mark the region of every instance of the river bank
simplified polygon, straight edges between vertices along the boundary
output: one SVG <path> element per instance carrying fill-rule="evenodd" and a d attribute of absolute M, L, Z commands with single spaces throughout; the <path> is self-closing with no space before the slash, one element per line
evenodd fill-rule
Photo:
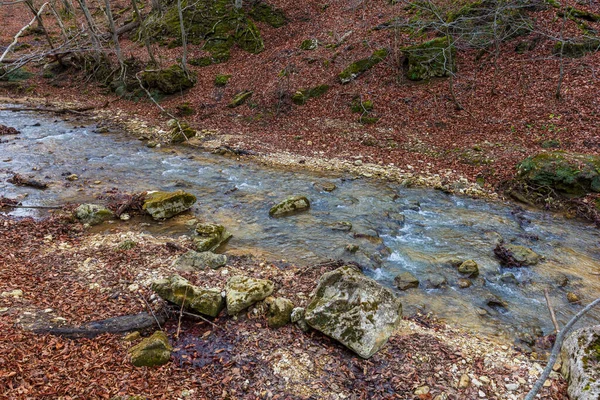
<path fill-rule="evenodd" d="M 29 332 L 26 327 L 39 320 L 76 324 L 147 310 L 147 304 L 158 312 L 162 302 L 147 288 L 150 280 L 173 273 L 172 261 L 184 251 L 165 244 L 174 239 L 120 228 L 117 223 L 108 233 L 94 233 L 58 214 L 42 221 L 0 217 L 0 265 L 0 294 L 20 290 L 23 294 L 3 295 L 0 317 L 3 366 L 7 367 L 0 380 L 8 398 L 51 398 L 80 395 L 98 397 L 137 395 L 147 398 L 269 398 L 304 399 L 309 398 L 342 399 L 376 398 L 465 399 L 521 399 L 541 371 L 541 366 L 527 355 L 511 348 L 510 344 L 475 336 L 420 314 L 405 318 L 400 329 L 383 349 L 369 360 L 362 360 L 318 332 L 304 333 L 291 324 L 278 329 L 268 329 L 261 304 L 236 318 L 219 316 L 212 325 L 202 321 L 183 321 L 179 338 L 174 338 L 178 328 L 177 316 L 165 325 L 175 349 L 170 364 L 154 369 L 135 368 L 128 362 L 127 349 L 133 344 L 116 335 L 103 335 L 93 339 L 68 339 Z M 326 264 L 281 266 L 281 262 L 242 256 L 230 256 L 227 265 L 221 269 L 185 275 L 191 282 L 205 286 L 222 286 L 228 277 L 237 274 L 270 279 L 276 283 L 276 294 L 291 299 L 295 305 L 304 305 L 319 276 L 331 267 Z M 565 399 L 566 383 L 554 373 L 542 395 L 543 399 Z M 123 242 L 135 243 L 131 249 L 124 249 Z M 185 237 L 176 242 L 183 247 L 188 244 Z"/>

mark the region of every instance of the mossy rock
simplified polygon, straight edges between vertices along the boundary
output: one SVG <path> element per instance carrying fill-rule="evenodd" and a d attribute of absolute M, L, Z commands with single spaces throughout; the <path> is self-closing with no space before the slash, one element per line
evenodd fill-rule
<path fill-rule="evenodd" d="M 207 56 L 203 57 L 193 58 L 188 60 L 188 64 L 199 67 L 205 67 L 214 64 L 219 63 L 219 61 L 210 56 Z"/>
<path fill-rule="evenodd" d="M 193 137 L 198 133 L 192 128 L 184 121 L 170 120 L 167 124 L 170 129 L 169 134 L 172 143 L 180 143 L 184 142 Z"/>
<path fill-rule="evenodd" d="M 418 81 L 419 80 L 426 80 L 433 77 L 445 77 L 456 71 L 456 48 L 448 42 L 446 37 L 431 40 L 418 45 L 403 48 L 402 51 L 407 58 L 408 65 L 407 76 L 410 80 Z"/>
<path fill-rule="evenodd" d="M 231 77 L 231 75 L 219 74 L 215 76 L 214 82 L 215 86 L 219 87 L 223 87 L 226 86 L 229 81 Z"/>
<path fill-rule="evenodd" d="M 478 264 L 473 260 L 465 260 L 458 268 L 458 272 L 461 274 L 466 275 L 469 277 L 474 278 L 478 276 L 479 275 L 479 271 Z"/>
<path fill-rule="evenodd" d="M 299 212 L 307 210 L 310 208 L 310 203 L 308 199 L 304 196 L 291 196 L 279 203 L 272 207 L 269 211 L 269 215 L 272 217 L 280 217 L 290 215 Z"/>
<path fill-rule="evenodd" d="M 253 92 L 254 91 L 249 91 L 245 90 L 245 91 L 240 92 L 235 95 L 232 100 L 229 104 L 228 107 L 233 108 L 237 107 L 241 105 L 252 96 Z"/>
<path fill-rule="evenodd" d="M 227 261 L 227 256 L 222 254 L 215 254 L 210 251 L 198 252 L 190 250 L 177 258 L 173 263 L 173 267 L 178 271 L 193 272 L 209 268 L 212 269 L 217 269 L 226 265 Z"/>
<path fill-rule="evenodd" d="M 364 115 L 366 116 L 362 116 L 359 118 L 359 122 L 365 125 L 373 124 L 377 123 L 380 119 L 380 117 L 372 116 Z M 363 144 L 372 146 L 375 145 L 371 142 L 369 141 L 363 141 Z"/>
<path fill-rule="evenodd" d="M 329 90 L 329 85 L 323 84 L 313 88 L 305 89 L 301 89 L 296 92 L 292 97 L 292 101 L 297 105 L 301 105 L 305 104 L 308 100 L 312 98 L 316 98 L 321 96 Z"/>
<path fill-rule="evenodd" d="M 571 6 L 570 5 L 567 9 L 568 16 L 585 20 L 591 22 L 600 22 L 600 14 L 593 13 L 588 11 L 577 9 Z"/>
<path fill-rule="evenodd" d="M 269 305 L 267 320 L 269 328 L 278 328 L 283 326 L 287 324 L 291 321 L 291 315 L 294 308 L 293 303 L 289 299 L 281 298 L 268 298 L 264 301 Z"/>
<path fill-rule="evenodd" d="M 130 354 L 132 364 L 137 367 L 148 366 L 146 367 L 159 366 L 168 363 L 170 359 L 172 348 L 165 333 L 161 331 L 157 331 L 151 336 L 144 339 L 138 344 L 129 349 L 128 352 Z"/>
<path fill-rule="evenodd" d="M 573 42 L 568 41 L 564 42 L 564 48 L 561 42 L 555 43 L 553 50 L 554 55 L 559 56 L 562 50 L 564 56 L 573 58 L 577 58 L 582 57 L 589 53 L 596 52 L 600 50 L 600 38 L 588 38 Z"/>
<path fill-rule="evenodd" d="M 214 251 L 216 249 L 231 238 L 232 236 L 222 225 L 209 223 L 199 223 L 195 229 L 197 236 L 193 240 L 196 250 L 200 252 Z"/>
<path fill-rule="evenodd" d="M 91 204 L 81 204 L 75 211 L 75 217 L 83 223 L 91 225 L 97 225 L 114 216 L 113 212 L 103 206 L 99 205 Z"/>
<path fill-rule="evenodd" d="M 176 114 L 179 116 L 189 116 L 194 114 L 195 112 L 194 108 L 193 108 L 189 102 L 185 102 L 176 106 Z"/>
<path fill-rule="evenodd" d="M 252 278 L 244 276 L 233 276 L 228 281 L 226 285 L 226 297 L 227 311 L 229 315 L 235 315 L 251 305 L 266 298 L 271 295 L 274 289 L 274 283 L 268 280 Z"/>
<path fill-rule="evenodd" d="M 359 96 L 353 100 L 351 104 L 351 108 L 352 112 L 359 113 L 367 113 L 373 111 L 374 106 L 372 100 L 366 100 L 362 101 Z"/>
<path fill-rule="evenodd" d="M 143 209 L 147 211 L 155 220 L 169 218 L 189 209 L 196 201 L 196 196 L 180 190 L 173 192 L 163 192 L 159 191 L 150 193 L 146 198 L 143 205 Z"/>
<path fill-rule="evenodd" d="M 411 272 L 406 271 L 401 273 L 394 278 L 394 283 L 398 289 L 405 291 L 411 288 L 418 288 L 420 282 Z"/>
<path fill-rule="evenodd" d="M 147 89 L 157 89 L 166 94 L 172 94 L 179 93 L 194 86 L 196 82 L 196 78 L 191 72 L 187 74 L 179 64 L 175 64 L 170 67 L 169 68 L 155 71 L 144 71 L 141 75 L 142 82 Z"/>
<path fill-rule="evenodd" d="M 236 44 L 243 49 L 252 53 L 258 53 L 264 49 L 264 44 L 259 31 L 254 24 L 246 16 L 242 9 L 236 9 L 232 1 L 228 0 L 218 0 L 195 2 L 182 0 L 184 22 L 188 42 L 193 45 L 203 44 L 203 49 L 209 52 L 211 57 L 205 60 L 214 63 L 226 61 L 230 56 L 230 49 Z M 157 13 L 152 14 L 148 19 L 146 28 L 149 36 L 154 40 L 165 42 L 167 38 L 172 38 L 172 45 L 181 45 L 181 33 L 177 5 L 174 3 L 167 8 L 162 16 Z"/>
<path fill-rule="evenodd" d="M 567 392 L 570 400 L 588 400 L 600 398 L 600 373 L 598 367 L 600 364 L 600 325 L 595 325 L 577 330 L 568 336 L 561 348 L 561 357 L 562 361 L 561 372 L 564 377 L 568 382 L 568 387 Z"/>
<path fill-rule="evenodd" d="M 317 49 L 319 43 L 317 39 L 313 38 L 311 39 L 307 39 L 301 42 L 300 49 L 308 51 Z"/>
<path fill-rule="evenodd" d="M 155 280 L 151 285 L 152 290 L 156 292 L 163 299 L 180 306 L 189 311 L 198 313 L 212 317 L 216 317 L 224 307 L 224 301 L 219 288 L 212 288 L 206 289 L 195 286 L 179 275 L 174 275 L 166 279 Z"/>
<path fill-rule="evenodd" d="M 264 22 L 276 28 L 281 27 L 288 23 L 285 15 L 282 10 L 275 8 L 269 4 L 262 2 L 257 3 L 249 13 L 250 17 L 256 21 Z"/>
<path fill-rule="evenodd" d="M 591 192 L 600 192 L 600 157 L 591 155 L 554 151 L 556 152 L 541 153 L 527 158 L 517 166 L 517 180 L 522 181 L 530 185 L 541 187 L 546 186 L 563 193 L 571 195 L 581 195 Z"/>
<path fill-rule="evenodd" d="M 372 55 L 367 58 L 359 60 L 351 64 L 342 71 L 338 76 L 339 79 L 342 84 L 346 84 L 350 82 L 366 72 L 385 59 L 389 54 L 388 50 L 383 48 L 384 49 L 379 49 L 373 52 Z"/>

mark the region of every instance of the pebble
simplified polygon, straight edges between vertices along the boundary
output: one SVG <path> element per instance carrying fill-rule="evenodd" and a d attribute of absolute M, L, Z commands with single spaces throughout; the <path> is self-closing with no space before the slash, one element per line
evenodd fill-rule
<path fill-rule="evenodd" d="M 3 291 L 0 295 L 0 297 L 9 297 L 18 298 L 23 296 L 23 291 L 20 289 L 13 289 L 15 290 L 4 292 Z"/>
<path fill-rule="evenodd" d="M 520 386 L 519 383 L 508 383 L 510 384 L 505 384 L 506 389 L 510 391 L 516 391 L 519 387 Z"/>
<path fill-rule="evenodd" d="M 567 294 L 567 300 L 571 303 L 576 303 L 580 301 L 581 300 L 579 296 L 577 294 L 570 292 L 568 293 Z"/>
<path fill-rule="evenodd" d="M 79 175 L 73 174 L 70 175 L 65 178 L 70 181 L 75 181 L 79 179 L 78 176 Z"/>
<path fill-rule="evenodd" d="M 424 386 L 417 388 L 414 393 L 416 395 L 424 395 L 429 393 L 430 389 L 428 386 Z"/>
<path fill-rule="evenodd" d="M 486 396 L 485 391 L 484 393 L 481 389 L 480 391 L 479 389 L 478 394 L 480 398 L 485 398 Z"/>
<path fill-rule="evenodd" d="M 119 220 L 126 221 L 130 220 L 131 216 L 129 214 L 125 213 L 122 213 L 124 214 L 121 214 L 119 218 L 121 219 Z"/>
<path fill-rule="evenodd" d="M 355 166 L 362 166 L 363 164 L 362 160 L 355 160 L 354 163 Z"/>
<path fill-rule="evenodd" d="M 459 388 L 462 389 L 468 388 L 470 384 L 470 379 L 468 375 L 467 374 L 463 374 L 460 378 L 459 384 Z"/>
<path fill-rule="evenodd" d="M 131 292 L 135 292 L 135 291 L 139 290 L 139 285 L 137 284 L 132 284 L 128 286 L 128 290 Z"/>

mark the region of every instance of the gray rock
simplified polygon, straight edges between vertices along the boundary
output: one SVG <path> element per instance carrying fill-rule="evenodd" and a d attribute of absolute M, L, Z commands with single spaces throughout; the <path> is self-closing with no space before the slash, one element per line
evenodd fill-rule
<path fill-rule="evenodd" d="M 197 235 L 193 240 L 195 246 L 197 251 L 200 252 L 213 251 L 229 240 L 232 236 L 222 225 L 211 223 L 198 223 L 195 229 Z"/>
<path fill-rule="evenodd" d="M 170 360 L 172 348 L 169 344 L 168 339 L 165 333 L 161 331 L 157 331 L 151 336 L 142 340 L 142 341 L 128 350 L 131 357 L 132 364 L 137 367 L 148 366 L 156 366 L 166 364 Z"/>
<path fill-rule="evenodd" d="M 172 217 L 191 208 L 196 201 L 196 197 L 193 195 L 180 190 L 173 192 L 152 192 L 148 194 L 143 205 L 143 209 L 147 211 L 153 218 L 158 220 Z"/>
<path fill-rule="evenodd" d="M 268 280 L 252 278 L 244 276 L 233 276 L 228 281 L 226 285 L 226 297 L 227 311 L 229 315 L 234 315 L 245 309 L 251 305 L 271 295 L 274 289 L 274 283 Z"/>
<path fill-rule="evenodd" d="M 394 278 L 394 282 L 398 289 L 402 290 L 406 290 L 412 288 L 418 288 L 419 284 L 419 280 L 411 273 L 407 271 L 401 273 Z"/>
<path fill-rule="evenodd" d="M 97 225 L 114 216 L 113 212 L 106 208 L 100 205 L 90 204 L 83 204 L 76 208 L 75 213 L 75 217 L 83 223 L 91 225 Z"/>
<path fill-rule="evenodd" d="M 310 328 L 306 322 L 305 317 L 305 308 L 301 307 L 297 307 L 292 310 L 292 312 L 290 318 L 291 318 L 291 322 L 296 324 L 303 332 L 306 332 L 310 330 Z"/>
<path fill-rule="evenodd" d="M 178 275 L 174 275 L 167 279 L 156 280 L 152 283 L 151 288 L 161 297 L 166 300 L 181 306 L 183 304 L 185 309 L 213 317 L 216 317 L 223 308 L 224 304 L 220 289 L 215 288 L 211 289 L 206 289 L 200 288 L 189 283 L 190 282 Z"/>
<path fill-rule="evenodd" d="M 515 276 L 515 275 L 509 272 L 508 272 L 499 276 L 498 279 L 502 282 L 509 284 L 517 285 L 520 283 L 519 282 Z"/>
<path fill-rule="evenodd" d="M 269 210 L 269 215 L 273 217 L 279 217 L 288 215 L 293 214 L 297 212 L 308 210 L 310 207 L 310 203 L 308 199 L 304 196 L 293 196 L 286 199 L 274 206 Z"/>
<path fill-rule="evenodd" d="M 344 266 L 323 275 L 320 279 L 313 298 L 306 309 L 305 318 L 308 325 L 337 340 L 363 358 L 369 358 L 383 346 L 401 321 L 402 306 L 399 300 L 390 289 L 384 287 L 372 279 L 365 276 L 359 271 L 350 266 Z"/>
<path fill-rule="evenodd" d="M 283 326 L 287 324 L 291 321 L 291 314 L 293 310 L 294 306 L 292 302 L 288 299 L 282 298 L 267 298 L 267 300 L 272 299 L 266 303 L 269 305 L 268 314 L 268 326 L 271 328 L 278 328 Z"/>
<path fill-rule="evenodd" d="M 442 275 L 433 274 L 428 276 L 427 280 L 425 282 L 425 287 L 429 289 L 437 289 L 442 287 L 446 285 L 447 283 L 447 278 Z"/>
<path fill-rule="evenodd" d="M 566 339 L 561 348 L 562 366 L 561 372 L 568 382 L 568 395 L 571 400 L 588 400 L 600 398 L 600 325 L 580 329 L 574 332 Z"/>
<path fill-rule="evenodd" d="M 201 270 L 208 268 L 213 269 L 217 269 L 226 265 L 227 261 L 227 257 L 225 255 L 215 254 L 209 251 L 203 252 L 198 252 L 191 250 L 182 255 L 173 262 L 173 267 L 180 271 L 185 271 L 189 272 Z"/>

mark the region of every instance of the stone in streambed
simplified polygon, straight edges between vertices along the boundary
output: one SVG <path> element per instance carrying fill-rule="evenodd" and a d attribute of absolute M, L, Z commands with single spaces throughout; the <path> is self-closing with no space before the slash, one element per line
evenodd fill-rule
<path fill-rule="evenodd" d="M 177 270 L 190 272 L 207 269 L 207 268 L 214 269 L 220 268 L 226 265 L 227 261 L 227 256 L 220 254 L 216 254 L 209 251 L 203 252 L 198 252 L 191 250 L 182 255 L 174 261 L 173 265 Z"/>
<path fill-rule="evenodd" d="M 114 216 L 113 212 L 105 207 L 100 205 L 90 204 L 83 204 L 76 208 L 75 213 L 75 217 L 83 223 L 91 225 L 97 225 Z"/>
<path fill-rule="evenodd" d="M 157 331 L 151 336 L 143 340 L 138 344 L 129 349 L 128 352 L 131 356 L 131 361 L 133 365 L 137 367 L 148 366 L 157 366 L 165 364 L 169 362 L 173 348 L 169 344 L 168 339 L 165 333 L 161 331 Z"/>
<path fill-rule="evenodd" d="M 478 264 L 473 260 L 467 260 L 460 264 L 458 268 L 458 272 L 461 274 L 466 275 L 469 277 L 474 278 L 478 276 L 479 274 Z"/>
<path fill-rule="evenodd" d="M 151 288 L 162 298 L 180 306 L 183 304 L 184 308 L 190 311 L 213 317 L 217 316 L 223 308 L 224 304 L 220 289 L 216 288 L 210 289 L 205 289 L 192 285 L 189 281 L 178 275 L 174 275 L 167 279 L 161 279 L 153 282 Z"/>
<path fill-rule="evenodd" d="M 222 225 L 210 223 L 198 223 L 195 229 L 197 235 L 193 240 L 197 251 L 200 252 L 213 251 L 232 237 L 232 236 Z"/>
<path fill-rule="evenodd" d="M 266 298 L 271 295 L 274 289 L 274 283 L 268 280 L 252 278 L 244 276 L 233 276 L 228 281 L 226 285 L 226 297 L 227 311 L 229 315 L 233 315 L 237 314 L 251 305 Z"/>
<path fill-rule="evenodd" d="M 152 192 L 148 194 L 143 205 L 143 209 L 147 211 L 154 219 L 158 220 L 172 217 L 191 208 L 196 201 L 196 196 L 180 190 L 173 192 Z"/>
<path fill-rule="evenodd" d="M 308 210 L 310 207 L 310 203 L 308 199 L 304 196 L 293 196 L 288 198 L 274 206 L 270 209 L 269 214 L 272 217 L 279 217 L 289 215 L 298 212 Z"/>
<path fill-rule="evenodd" d="M 419 284 L 419 280 L 411 273 L 407 271 L 401 273 L 394 278 L 394 282 L 398 289 L 403 290 L 407 290 L 411 288 L 418 288 Z"/>

